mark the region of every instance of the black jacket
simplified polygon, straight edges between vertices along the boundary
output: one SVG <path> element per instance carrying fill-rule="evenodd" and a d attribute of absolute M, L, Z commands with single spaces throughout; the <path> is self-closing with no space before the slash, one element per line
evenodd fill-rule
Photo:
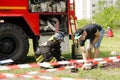
<path fill-rule="evenodd" d="M 44 59 L 47 60 L 52 57 L 55 57 L 59 62 L 61 54 L 61 50 L 60 43 L 56 43 L 52 40 L 46 42 L 42 44 L 41 44 L 35 53 L 35 55 L 43 55 Z"/>

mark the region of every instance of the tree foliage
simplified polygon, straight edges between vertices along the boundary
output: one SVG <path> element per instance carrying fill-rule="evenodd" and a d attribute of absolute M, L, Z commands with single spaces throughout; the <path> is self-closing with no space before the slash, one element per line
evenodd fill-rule
<path fill-rule="evenodd" d="M 99 5 L 100 3 L 99 7 L 99 11 L 98 12 L 93 18 L 95 21 L 105 27 L 108 27 L 109 26 L 113 28 L 120 27 L 120 0 L 118 0 L 116 4 L 117 5 L 109 6 L 110 7 L 106 7 L 102 6 L 104 5 L 104 2 L 100 2 Z M 103 8 L 102 9 L 102 7 L 103 7 Z"/>
<path fill-rule="evenodd" d="M 114 5 L 108 6 L 110 7 L 105 6 L 105 0 L 100 0 L 98 3 L 98 5 L 97 10 L 98 10 L 96 14 L 94 14 L 96 15 L 92 17 L 92 21 L 93 20 L 97 23 L 101 25 L 105 28 L 109 27 L 108 26 L 112 28 L 120 28 L 120 0 L 117 0 L 116 4 Z M 82 27 L 87 24 L 91 22 L 91 21 L 83 19 L 82 20 L 78 20 L 77 23 L 78 23 L 78 27 Z"/>
<path fill-rule="evenodd" d="M 82 20 L 78 20 L 77 23 L 77 28 L 81 28 L 87 24 L 90 23 L 89 20 L 83 19 Z"/>

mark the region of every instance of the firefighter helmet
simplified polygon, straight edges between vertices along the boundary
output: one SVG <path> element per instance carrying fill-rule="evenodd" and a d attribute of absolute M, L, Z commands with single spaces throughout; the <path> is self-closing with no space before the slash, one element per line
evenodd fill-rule
<path fill-rule="evenodd" d="M 55 35 L 53 36 L 55 40 L 59 40 L 64 41 L 64 35 L 65 37 L 64 32 L 58 31 L 60 32 L 55 33 Z"/>

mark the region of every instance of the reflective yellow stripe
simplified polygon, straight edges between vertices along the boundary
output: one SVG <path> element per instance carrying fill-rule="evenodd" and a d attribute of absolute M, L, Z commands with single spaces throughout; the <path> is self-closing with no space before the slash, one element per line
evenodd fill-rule
<path fill-rule="evenodd" d="M 49 41 L 54 39 L 54 37 L 52 36 L 47 40 Z"/>
<path fill-rule="evenodd" d="M 38 62 L 42 62 L 43 60 L 43 56 L 41 54 L 40 56 L 36 58 L 37 63 Z"/>
<path fill-rule="evenodd" d="M 48 62 L 57 62 L 56 58 L 54 57 Z"/>
<path fill-rule="evenodd" d="M 26 7 L 22 6 L 0 6 L 0 9 L 26 9 Z"/>

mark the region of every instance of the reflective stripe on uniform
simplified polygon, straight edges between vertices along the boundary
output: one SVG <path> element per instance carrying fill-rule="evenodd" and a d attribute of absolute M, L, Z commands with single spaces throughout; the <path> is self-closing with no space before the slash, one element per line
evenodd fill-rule
<path fill-rule="evenodd" d="M 44 58 L 43 57 L 42 55 L 41 55 L 37 57 L 36 60 L 38 62 L 42 62 Z"/>
<path fill-rule="evenodd" d="M 48 62 L 57 62 L 56 58 L 54 57 Z"/>

